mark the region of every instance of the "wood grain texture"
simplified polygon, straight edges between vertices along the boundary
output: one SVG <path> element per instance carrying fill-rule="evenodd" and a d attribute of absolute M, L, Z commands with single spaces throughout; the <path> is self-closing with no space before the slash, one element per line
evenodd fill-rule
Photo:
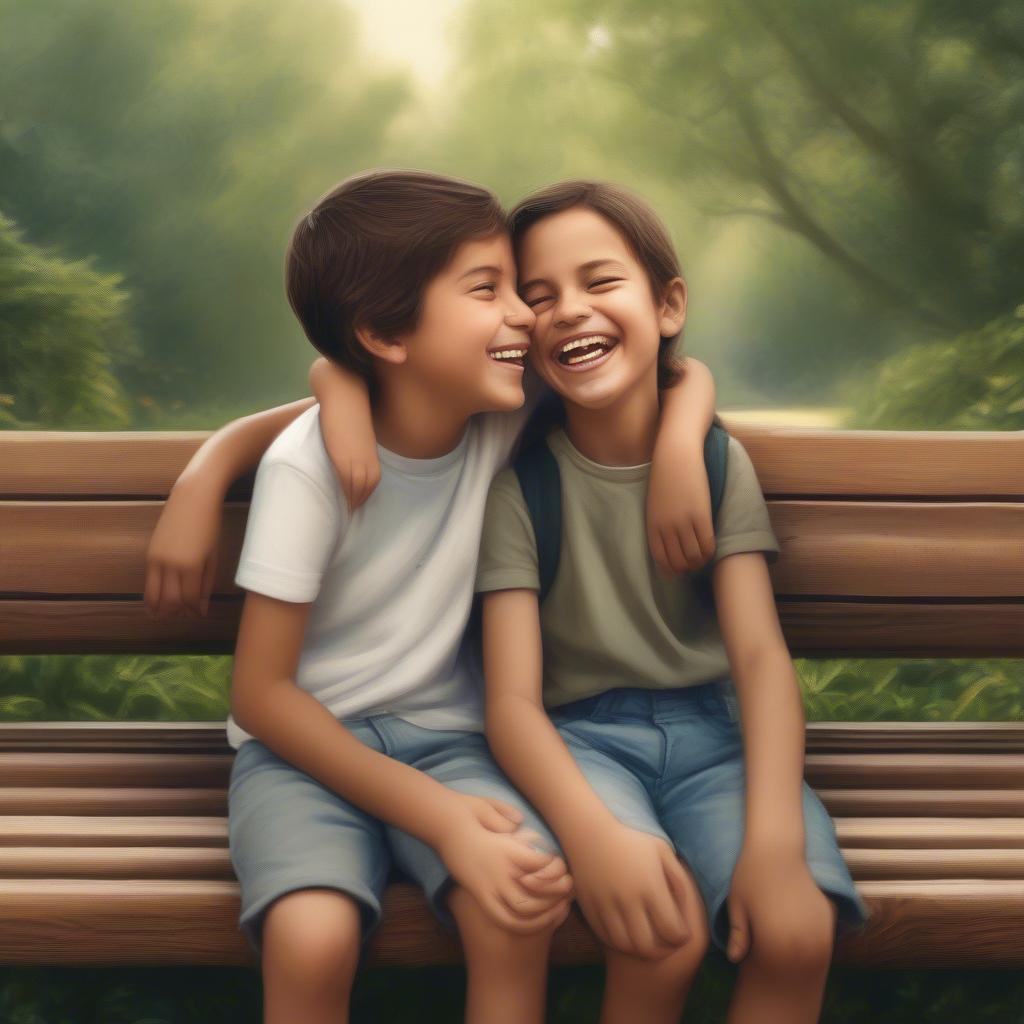
<path fill-rule="evenodd" d="M 237 927 L 239 899 L 237 882 L 188 879 L 61 879 L 0 879 L 0 962 L 8 964 L 141 965 L 215 964 L 256 966 L 255 958 Z M 867 966 L 947 966 L 1024 967 L 1024 947 L 1019 940 L 1024 911 L 1024 881 L 1001 879 L 864 880 L 857 885 L 872 916 L 863 932 L 842 938 L 835 949 L 834 962 Z M 369 946 L 368 964 L 418 966 L 461 963 L 461 953 L 455 940 L 431 916 L 419 891 L 407 884 L 392 885 L 386 893 L 383 922 Z M 556 933 L 551 960 L 557 964 L 593 963 L 599 959 L 596 942 L 576 911 Z"/>
<path fill-rule="evenodd" d="M 777 598 L 810 595 L 822 598 L 1006 599 L 1024 596 L 1024 503 L 934 503 L 771 500 L 767 506 L 781 550 L 778 561 L 769 568 Z M 156 502 L 4 502 L 0 503 L 0 596 L 141 596 L 144 590 L 146 550 L 162 506 Z M 216 595 L 240 595 L 233 581 L 244 537 L 247 507 L 232 503 L 225 508 L 214 588 Z"/>
<path fill-rule="evenodd" d="M 725 427 L 747 448 L 765 495 L 865 495 L 899 497 L 992 496 L 1024 500 L 1024 431 L 897 431 L 829 430 L 736 422 L 726 412 L 720 415 Z M 211 432 L 70 432 L 0 431 L 0 498 L 59 495 L 165 497 L 182 469 Z M 251 478 L 234 491 L 241 499 L 250 497 Z"/>

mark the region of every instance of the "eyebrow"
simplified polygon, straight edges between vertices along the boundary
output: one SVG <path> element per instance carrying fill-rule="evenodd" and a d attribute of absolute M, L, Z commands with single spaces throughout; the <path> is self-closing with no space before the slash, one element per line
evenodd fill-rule
<path fill-rule="evenodd" d="M 478 266 L 468 270 L 459 277 L 460 282 L 464 278 L 479 272 L 488 272 L 500 276 L 502 272 L 501 268 L 491 265 L 486 265 L 482 266 Z"/>
<path fill-rule="evenodd" d="M 610 257 L 606 257 L 589 261 L 581 265 L 578 270 L 582 272 L 587 272 L 605 264 L 613 264 L 619 267 L 623 267 L 621 262 Z M 524 291 L 536 284 L 545 283 L 543 278 L 535 278 L 520 285 L 519 290 Z"/>

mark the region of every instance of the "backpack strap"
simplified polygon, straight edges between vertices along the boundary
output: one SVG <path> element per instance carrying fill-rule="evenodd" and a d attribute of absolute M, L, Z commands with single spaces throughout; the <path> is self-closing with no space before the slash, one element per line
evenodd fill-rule
<path fill-rule="evenodd" d="M 557 462 L 545 439 L 541 438 L 523 450 L 516 458 L 513 464 L 534 531 L 538 557 L 539 587 L 538 601 L 542 604 L 553 584 L 559 564 L 562 532 L 562 497 L 560 473 Z M 725 485 L 729 435 L 716 417 L 704 441 L 704 459 L 709 481 L 713 520 L 716 525 Z M 714 609 L 710 565 L 692 575 L 700 598 L 707 607 Z"/>
<path fill-rule="evenodd" d="M 542 604 L 554 581 L 559 562 L 562 530 L 562 497 L 560 472 L 555 458 L 543 436 L 523 451 L 515 460 L 514 467 L 533 526 L 537 550 L 540 585 L 538 600 Z"/>

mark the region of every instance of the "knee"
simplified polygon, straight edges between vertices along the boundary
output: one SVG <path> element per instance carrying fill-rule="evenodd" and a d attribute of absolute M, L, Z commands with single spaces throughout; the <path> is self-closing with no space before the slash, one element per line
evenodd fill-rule
<path fill-rule="evenodd" d="M 821 892 L 820 899 L 798 916 L 790 916 L 765 925 L 753 935 L 750 956 L 774 974 L 806 975 L 827 972 L 832 960 L 836 911 L 834 903 Z"/>
<path fill-rule="evenodd" d="M 447 904 L 455 920 L 467 954 L 473 951 L 481 951 L 493 955 L 531 949 L 549 944 L 554 933 L 567 916 L 568 912 L 539 927 L 528 930 L 514 930 L 501 924 L 490 916 L 472 894 L 461 886 L 453 885 L 447 896 Z"/>
<path fill-rule="evenodd" d="M 263 956 L 273 970 L 293 983 L 306 987 L 319 988 L 350 984 L 358 963 L 361 939 L 361 919 L 359 906 L 353 898 L 337 890 L 321 889 L 308 889 L 289 893 L 275 901 L 265 913 L 263 925 Z"/>

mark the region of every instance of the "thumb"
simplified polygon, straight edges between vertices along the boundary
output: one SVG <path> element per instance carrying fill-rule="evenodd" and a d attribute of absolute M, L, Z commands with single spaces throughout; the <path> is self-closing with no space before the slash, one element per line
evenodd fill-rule
<path fill-rule="evenodd" d="M 482 825 L 494 832 L 509 833 L 514 831 L 517 827 L 520 816 L 514 808 L 497 800 L 489 798 L 482 798 L 479 805 L 478 818 Z"/>
<path fill-rule="evenodd" d="M 744 907 L 737 901 L 731 899 L 727 902 L 730 924 L 730 931 L 726 949 L 728 959 L 735 964 L 744 958 L 749 950 L 749 921 Z"/>

